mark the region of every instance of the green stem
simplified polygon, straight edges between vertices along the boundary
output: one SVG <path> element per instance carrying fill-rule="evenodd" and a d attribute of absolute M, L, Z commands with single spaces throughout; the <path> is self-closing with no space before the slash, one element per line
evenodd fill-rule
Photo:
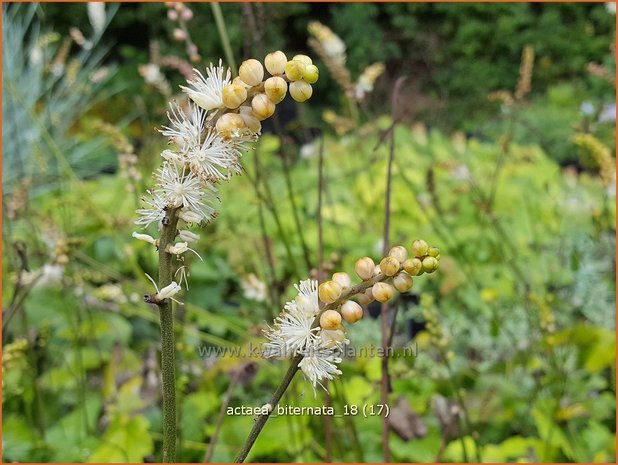
<path fill-rule="evenodd" d="M 174 317 L 171 299 L 166 299 L 159 303 L 161 338 L 161 363 L 163 407 L 163 441 L 162 462 L 172 463 L 176 461 L 177 416 L 176 411 L 175 353 L 174 330 Z M 173 273 L 172 255 L 166 251 L 167 245 L 173 245 L 177 230 L 178 219 L 176 215 L 177 209 L 167 210 L 159 242 L 159 290 L 172 283 Z"/>
<path fill-rule="evenodd" d="M 226 28 L 225 23 L 219 3 L 213 2 L 211 6 L 218 31 L 223 47 L 226 60 L 232 71 L 233 76 L 237 76 L 238 72 L 232 51 L 228 34 Z"/>

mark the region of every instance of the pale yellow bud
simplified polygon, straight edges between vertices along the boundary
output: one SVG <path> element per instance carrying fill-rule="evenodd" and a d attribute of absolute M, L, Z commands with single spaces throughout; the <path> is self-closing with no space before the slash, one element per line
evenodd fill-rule
<path fill-rule="evenodd" d="M 376 300 L 383 303 L 388 301 L 393 295 L 393 288 L 389 284 L 381 282 L 377 282 L 379 283 L 374 284 L 372 288 L 372 293 L 375 299 Z"/>
<path fill-rule="evenodd" d="M 311 65 L 312 65 L 312 60 L 309 56 L 300 54 L 299 55 L 295 55 L 292 59 L 292 60 L 296 60 L 301 62 L 305 64 L 306 66 Z"/>
<path fill-rule="evenodd" d="M 365 281 L 370 279 L 373 275 L 374 267 L 375 269 L 375 264 L 373 260 L 369 257 L 363 257 L 356 261 L 355 266 L 355 271 L 360 278 Z"/>
<path fill-rule="evenodd" d="M 324 329 L 319 333 L 321 333 L 321 337 L 324 344 L 327 348 L 332 348 L 337 346 L 343 343 L 346 339 L 344 331 L 342 329 L 328 330 Z"/>
<path fill-rule="evenodd" d="M 258 120 L 263 120 L 268 118 L 274 114 L 275 108 L 275 104 L 270 100 L 266 94 L 261 93 L 254 96 L 251 103 L 253 113 Z"/>
<path fill-rule="evenodd" d="M 239 76 L 242 81 L 251 86 L 255 86 L 261 83 L 264 76 L 264 70 L 262 64 L 258 60 L 254 59 L 250 59 L 242 62 L 239 69 Z"/>
<path fill-rule="evenodd" d="M 362 308 L 359 304 L 355 302 L 350 300 L 345 302 L 341 307 L 341 315 L 345 321 L 352 324 L 358 321 L 363 318 L 363 312 Z"/>
<path fill-rule="evenodd" d="M 413 255 L 416 257 L 422 257 L 426 256 L 428 251 L 429 247 L 426 241 L 422 240 L 415 240 L 412 244 L 411 250 Z"/>
<path fill-rule="evenodd" d="M 410 258 L 412 259 L 407 259 L 403 264 L 404 269 L 406 272 L 412 276 L 414 276 L 418 275 L 422 268 L 422 263 L 420 259 L 418 258 Z"/>
<path fill-rule="evenodd" d="M 292 98 L 299 103 L 308 100 L 312 95 L 313 90 L 311 85 L 301 80 L 290 83 L 289 87 L 289 91 Z"/>
<path fill-rule="evenodd" d="M 226 113 L 219 118 L 215 126 L 218 133 L 225 138 L 230 138 L 234 136 L 240 130 L 246 127 L 244 122 L 242 118 L 238 114 L 234 113 Z"/>
<path fill-rule="evenodd" d="M 255 134 L 259 134 L 261 131 L 261 124 L 260 122 L 253 113 L 252 109 L 249 107 L 241 107 L 240 115 L 248 129 Z M 242 109 L 246 108 L 246 110 Z"/>
<path fill-rule="evenodd" d="M 395 258 L 391 256 L 386 256 L 380 263 L 380 268 L 382 272 L 387 276 L 394 276 L 399 270 L 401 265 L 399 261 Z"/>
<path fill-rule="evenodd" d="M 291 81 L 298 81 L 302 79 L 305 71 L 306 66 L 303 62 L 296 60 L 291 60 L 286 63 L 285 68 L 285 73 L 287 78 Z"/>
<path fill-rule="evenodd" d="M 323 302 L 329 304 L 335 302 L 341 296 L 342 290 L 341 286 L 337 282 L 333 281 L 327 281 L 319 285 L 318 291 L 319 295 L 319 299 Z"/>
<path fill-rule="evenodd" d="M 306 66 L 305 71 L 303 74 L 303 80 L 309 84 L 313 84 L 318 81 L 319 77 L 319 70 L 316 65 L 311 64 L 311 65 Z"/>
<path fill-rule="evenodd" d="M 393 277 L 393 284 L 397 291 L 402 293 L 407 292 L 411 289 L 413 285 L 413 281 L 411 276 L 404 272 L 401 272 Z"/>
<path fill-rule="evenodd" d="M 329 330 L 335 330 L 340 328 L 341 324 L 342 318 L 340 313 L 334 310 L 325 310 L 320 317 L 320 325 L 322 329 Z"/>
<path fill-rule="evenodd" d="M 372 287 L 367 288 L 364 292 L 359 294 L 356 296 L 359 304 L 363 305 L 364 306 L 369 305 L 372 301 L 373 303 L 374 299 L 372 291 Z"/>
<path fill-rule="evenodd" d="M 342 289 L 350 288 L 351 286 L 351 279 L 349 275 L 347 273 L 343 272 L 337 272 L 332 275 L 332 280 L 336 282 L 340 285 Z"/>
<path fill-rule="evenodd" d="M 264 91 L 271 101 L 276 104 L 282 101 L 285 97 L 288 88 L 287 83 L 283 78 L 278 76 L 274 76 L 267 79 L 264 83 Z"/>
<path fill-rule="evenodd" d="M 239 107 L 247 98 L 247 92 L 245 87 L 241 85 L 235 84 L 231 84 L 226 86 L 222 89 L 222 99 L 223 103 L 227 108 L 234 109 Z"/>
<path fill-rule="evenodd" d="M 243 87 L 246 89 L 250 88 L 252 86 L 247 85 L 240 77 L 236 77 L 232 80 L 232 84 L 244 86 Z"/>
<path fill-rule="evenodd" d="M 280 51 L 276 51 L 266 55 L 264 62 L 266 68 L 271 75 L 275 76 L 284 74 L 285 70 L 285 66 L 288 60 L 284 52 Z"/>
<path fill-rule="evenodd" d="M 395 258 L 396 259 L 401 263 L 405 262 L 408 256 L 407 250 L 402 246 L 395 246 L 389 251 L 388 255 Z"/>
<path fill-rule="evenodd" d="M 373 275 L 371 276 L 375 277 L 382 273 L 382 271 L 379 264 L 377 266 L 376 264 L 374 268 Z"/>

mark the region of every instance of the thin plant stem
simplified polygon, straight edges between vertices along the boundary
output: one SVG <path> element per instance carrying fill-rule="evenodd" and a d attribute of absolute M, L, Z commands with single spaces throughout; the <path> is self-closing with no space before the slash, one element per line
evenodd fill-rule
<path fill-rule="evenodd" d="M 281 156 L 284 177 L 286 184 L 286 188 L 290 204 L 292 209 L 294 222 L 298 233 L 305 263 L 308 271 L 311 269 L 311 260 L 309 254 L 309 250 L 305 240 L 298 210 L 296 203 L 294 190 L 287 159 L 287 154 L 282 151 Z"/>
<path fill-rule="evenodd" d="M 392 112 L 393 126 L 390 132 L 389 159 L 388 157 L 386 184 L 383 238 L 383 256 L 386 256 L 389 250 L 390 234 L 391 201 L 392 179 L 392 171 L 395 152 L 395 139 L 396 103 L 398 95 L 405 78 L 399 78 L 396 82 L 393 92 L 392 101 Z M 388 346 L 390 337 L 389 334 L 388 309 L 389 307 L 388 302 L 383 302 L 381 308 L 381 334 L 383 353 L 381 364 L 381 405 L 387 405 L 390 384 L 390 380 L 388 370 Z M 389 435 L 389 425 L 386 413 L 383 417 L 382 439 L 383 449 L 383 462 L 390 462 Z"/>
<path fill-rule="evenodd" d="M 219 433 L 224 421 L 227 408 L 229 404 L 235 387 L 244 369 L 241 366 L 236 372 L 231 379 L 226 392 L 223 403 L 220 409 L 216 424 L 214 433 L 211 437 L 208 447 L 203 460 L 204 463 L 209 463 L 212 457 L 218 438 Z"/>
<path fill-rule="evenodd" d="M 317 275 L 319 283 L 323 282 L 323 258 L 324 254 L 323 233 L 323 225 L 322 208 L 324 184 L 323 167 L 323 139 L 321 139 L 318 157 L 318 197 L 317 218 L 318 240 L 318 271 Z M 325 450 L 324 462 L 332 462 L 332 417 L 327 414 L 324 418 Z M 325 397 L 325 407 L 332 407 L 332 401 L 329 390 L 329 384 L 327 380 L 325 386 L 326 390 Z"/>
<path fill-rule="evenodd" d="M 242 463 L 246 458 L 257 438 L 264 426 L 270 415 L 269 412 L 268 414 L 260 415 L 255 422 L 253 427 L 247 439 L 235 461 L 237 463 Z M 281 383 L 273 395 L 270 404 L 274 409 L 290 384 L 294 376 L 299 369 L 298 365 L 302 359 L 302 355 L 296 355 L 293 360 Z"/>
<path fill-rule="evenodd" d="M 479 444 L 472 429 L 470 418 L 468 411 L 458 385 L 455 380 L 454 374 L 448 358 L 442 350 L 440 354 L 443 360 L 449 374 L 450 380 L 458 402 L 462 410 L 464 423 L 475 445 L 475 453 L 477 462 L 482 462 L 482 458 Z M 463 449 L 465 454 L 465 444 L 463 440 L 463 435 L 460 434 Z M 465 456 L 464 459 L 467 463 L 468 460 Z"/>
<path fill-rule="evenodd" d="M 257 206 L 260 229 L 266 260 L 270 274 L 269 278 L 270 284 L 268 287 L 271 295 L 271 301 L 274 305 L 279 306 L 279 295 L 276 284 L 276 270 L 270 244 L 265 222 L 263 201 L 259 198 L 258 199 Z M 259 162 L 258 147 L 256 147 L 254 155 L 255 189 L 258 190 L 258 187 L 261 181 L 261 165 Z"/>
<path fill-rule="evenodd" d="M 174 316 L 172 302 L 169 298 L 157 304 L 159 308 L 161 336 L 161 363 L 163 407 L 163 441 L 162 462 L 171 463 L 176 461 L 177 420 L 176 407 L 175 353 L 174 330 Z M 177 230 L 178 218 L 176 214 L 177 209 L 170 209 L 166 213 L 159 241 L 159 275 L 158 279 L 159 289 L 166 287 L 173 281 L 173 256 L 166 250 L 168 245 L 173 245 Z"/>
<path fill-rule="evenodd" d="M 225 23 L 221 9 L 221 8 L 218 2 L 212 2 L 211 6 L 213 14 L 217 28 L 222 44 L 224 51 L 225 56 L 234 76 L 238 76 L 238 69 L 237 69 Z"/>
<path fill-rule="evenodd" d="M 286 187 L 288 197 L 292 210 L 294 222 L 303 252 L 303 257 L 308 271 L 312 269 L 309 250 L 304 237 L 303 228 L 301 224 L 298 208 L 296 204 L 295 195 L 288 162 L 288 154 L 285 148 L 285 135 L 277 114 L 273 115 L 273 125 L 282 145 L 280 155 Z"/>

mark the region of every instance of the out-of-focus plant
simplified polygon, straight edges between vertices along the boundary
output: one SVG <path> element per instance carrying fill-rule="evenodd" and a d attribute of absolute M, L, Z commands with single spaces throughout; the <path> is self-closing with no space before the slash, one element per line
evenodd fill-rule
<path fill-rule="evenodd" d="M 351 127 L 360 124 L 357 104 L 363 101 L 368 93 L 372 92 L 376 81 L 384 71 L 385 67 L 382 62 L 373 63 L 366 67 L 359 76 L 355 83 L 346 65 L 346 46 L 342 39 L 333 32 L 330 28 L 319 22 L 314 21 L 309 23 L 308 30 L 311 35 L 308 41 L 310 45 L 325 64 L 335 80 L 344 92 L 348 104 L 349 114 L 352 124 L 341 121 L 341 117 L 332 112 L 325 112 L 324 118 L 328 123 L 333 125 L 338 133 L 343 133 Z"/>
<path fill-rule="evenodd" d="M 21 184 L 29 182 L 31 193 L 56 186 L 62 179 L 68 180 L 93 174 L 114 163 L 101 155 L 106 143 L 102 138 L 81 141 L 75 135 L 75 128 L 86 111 L 118 90 L 119 86 L 107 85 L 115 69 L 101 64 L 107 49 L 99 44 L 103 32 L 117 10 L 117 5 L 92 15 L 93 33 L 87 39 L 79 29 L 74 29 L 71 37 L 64 37 L 41 26 L 35 16 L 38 4 L 27 5 L 3 5 L 3 193 L 8 196 Z"/>

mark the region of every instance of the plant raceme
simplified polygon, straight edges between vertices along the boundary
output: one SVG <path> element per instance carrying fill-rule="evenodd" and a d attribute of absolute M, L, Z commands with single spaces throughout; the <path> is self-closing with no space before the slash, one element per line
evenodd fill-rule
<path fill-rule="evenodd" d="M 256 59 L 248 59 L 241 64 L 238 77 L 232 80 L 230 68 L 210 65 L 204 74 L 195 69 L 195 77 L 188 81 L 188 86 L 180 86 L 191 100 L 185 106 L 172 101 L 168 112 L 169 124 L 159 131 L 169 139 L 171 148 L 160 153 L 164 161 L 154 175 L 154 186 L 143 199 L 143 207 L 137 210 L 138 218 L 136 224 L 146 227 L 154 223 L 160 230 L 168 211 L 173 210 L 179 221 L 179 230 L 174 243 L 166 244 L 166 252 L 179 257 L 189 251 L 196 253 L 192 248 L 199 239 L 199 235 L 191 231 L 192 226 L 206 224 L 216 218 L 217 184 L 241 172 L 240 157 L 261 134 L 261 122 L 274 114 L 276 105 L 282 101 L 288 92 L 296 102 L 304 102 L 312 96 L 312 84 L 318 80 L 319 71 L 307 55 L 297 55 L 289 60 L 281 50 L 266 55 L 264 65 Z M 159 247 L 161 242 L 149 235 L 135 232 L 133 237 Z M 186 281 L 186 268 L 183 264 L 176 272 L 174 282 Z M 157 291 L 151 300 L 155 303 L 161 294 Z M 181 286 L 174 286 L 177 293 Z M 271 76 L 265 76 L 265 69 Z"/>
<path fill-rule="evenodd" d="M 315 280 L 301 281 L 296 287 L 298 294 L 295 299 L 286 303 L 284 309 L 265 333 L 269 341 L 265 344 L 264 356 L 268 358 L 275 357 L 284 358 L 302 356 L 298 366 L 314 389 L 324 381 L 333 379 L 342 373 L 338 368 L 345 345 L 349 343 L 343 323 L 354 324 L 364 317 L 361 305 L 367 305 L 374 300 L 385 302 L 391 299 L 394 294 L 393 285 L 400 293 L 408 292 L 413 286 L 413 277 L 427 273 L 432 273 L 439 268 L 440 253 L 437 247 L 430 247 L 424 240 L 415 240 L 411 247 L 412 257 L 408 258 L 408 252 L 404 246 L 394 246 L 378 265 L 369 257 L 363 257 L 356 262 L 355 271 L 362 281 L 354 286 L 348 273 L 340 272 L 334 273 L 331 279 L 319 285 Z M 392 286 L 387 281 L 392 280 Z"/>

